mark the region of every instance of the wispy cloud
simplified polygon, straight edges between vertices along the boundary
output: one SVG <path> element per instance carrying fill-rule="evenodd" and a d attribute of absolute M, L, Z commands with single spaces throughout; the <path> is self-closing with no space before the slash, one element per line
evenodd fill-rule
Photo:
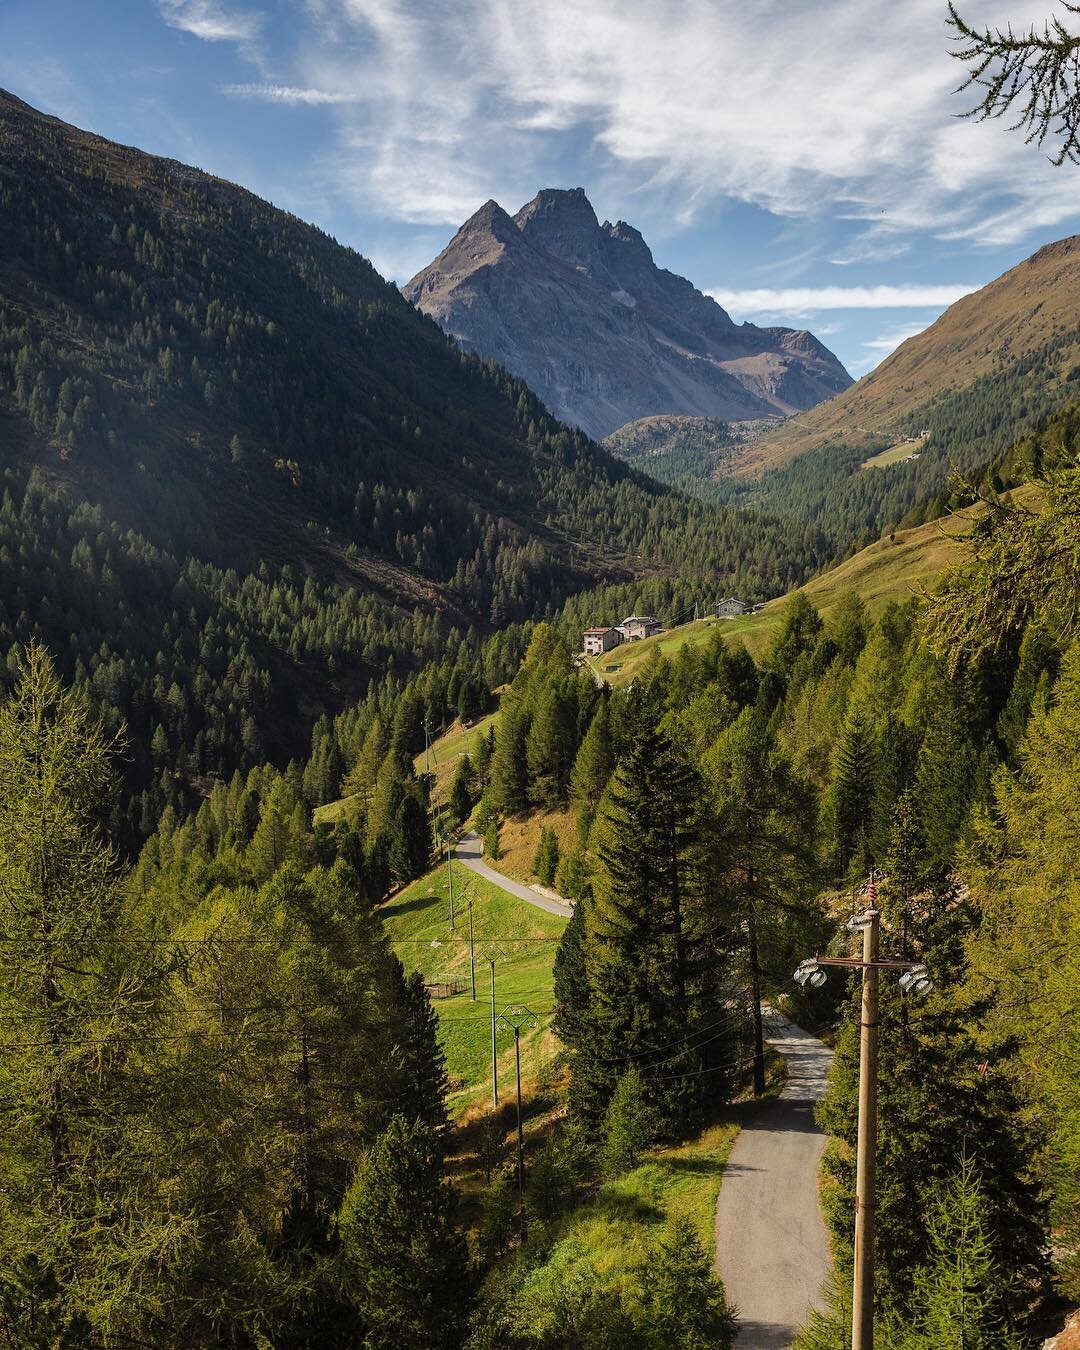
<path fill-rule="evenodd" d="M 262 16 L 255 12 L 228 8 L 218 0 L 158 0 L 158 6 L 163 17 L 169 25 L 207 41 L 251 42 L 257 37 L 262 26 Z"/>
<path fill-rule="evenodd" d="M 856 375 L 861 375 L 878 365 L 888 356 L 910 338 L 922 332 L 929 326 L 928 322 L 903 325 L 886 330 L 878 336 L 863 343 L 864 356 L 849 363 L 849 370 Z"/>
<path fill-rule="evenodd" d="M 286 104 L 309 105 L 333 105 L 353 103 L 359 101 L 356 95 L 345 92 L 267 83 L 239 83 L 220 86 L 220 92 L 230 96 Z"/>
<path fill-rule="evenodd" d="M 895 258 L 929 235 L 988 247 L 1009 245 L 1078 215 L 1075 183 L 1001 124 L 959 121 L 958 67 L 949 57 L 941 0 L 754 0 L 684 0 L 678 7 L 645 0 L 466 0 L 439 6 L 426 0 L 306 0 L 291 7 L 302 25 L 291 53 L 276 52 L 278 68 L 265 84 L 226 86 L 227 94 L 297 106 L 323 104 L 334 107 L 339 133 L 325 171 L 358 206 L 405 223 L 456 225 L 490 195 L 513 205 L 543 183 L 558 182 L 569 157 L 588 164 L 593 195 L 621 204 L 644 203 L 636 221 L 648 229 L 688 223 L 720 201 L 739 201 L 796 221 L 815 215 L 855 222 L 837 263 Z M 259 13 L 224 0 L 157 0 L 168 22 L 209 40 L 253 41 L 261 31 Z M 982 0 L 981 21 L 1042 19 L 1048 0 Z"/>
<path fill-rule="evenodd" d="M 792 313 L 807 313 L 829 310 L 946 307 L 978 287 L 968 284 L 925 285 L 919 284 L 900 284 L 896 285 L 797 287 L 740 289 L 712 289 L 706 292 L 725 308 L 739 315 L 785 312 Z"/>

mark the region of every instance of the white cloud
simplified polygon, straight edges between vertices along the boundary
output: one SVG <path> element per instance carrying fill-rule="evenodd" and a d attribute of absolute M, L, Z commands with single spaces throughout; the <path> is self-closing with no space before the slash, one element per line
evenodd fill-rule
<path fill-rule="evenodd" d="M 1076 184 L 1000 123 L 977 124 L 956 119 L 965 106 L 953 93 L 962 72 L 949 57 L 941 0 L 755 0 L 686 0 L 678 7 L 640 0 L 468 0 L 440 7 L 423 0 L 305 0 L 309 22 L 296 86 L 340 107 L 341 137 L 334 170 L 357 201 L 406 221 L 454 225 L 491 195 L 512 207 L 557 176 L 568 142 L 592 158 L 592 189 L 624 203 L 648 185 L 652 208 L 641 223 L 684 222 L 717 199 L 734 198 L 792 218 L 829 211 L 859 222 L 863 229 L 838 261 L 899 255 L 920 232 L 991 245 L 1010 244 L 1077 214 Z M 1043 18 L 1047 0 L 984 1 L 979 20 Z"/>
<path fill-rule="evenodd" d="M 861 345 L 868 355 L 849 363 L 849 369 L 853 374 L 860 375 L 875 367 L 907 340 L 924 331 L 929 326 L 929 322 L 910 324 L 888 330 Z"/>
<path fill-rule="evenodd" d="M 161 15 L 169 25 L 207 41 L 220 41 L 251 42 L 256 38 L 262 26 L 262 16 L 250 11 L 229 9 L 217 0 L 157 0 Z"/>
<path fill-rule="evenodd" d="M 286 104 L 321 105 L 343 104 L 357 101 L 356 96 L 343 91 L 332 91 L 266 83 L 223 84 L 219 91 L 230 96 Z"/>
<path fill-rule="evenodd" d="M 791 313 L 807 313 L 826 310 L 946 307 L 977 287 L 967 284 L 939 285 L 899 284 L 895 285 L 798 287 L 739 289 L 712 289 L 705 292 L 727 309 L 737 315 L 786 312 Z"/>

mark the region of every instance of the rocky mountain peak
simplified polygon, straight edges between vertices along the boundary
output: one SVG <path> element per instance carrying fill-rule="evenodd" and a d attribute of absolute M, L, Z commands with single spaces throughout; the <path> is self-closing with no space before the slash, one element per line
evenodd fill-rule
<path fill-rule="evenodd" d="M 735 325 L 723 309 L 684 278 L 657 267 L 642 234 L 626 221 L 600 223 L 583 189 L 544 188 L 512 218 L 491 200 L 464 224 L 441 255 L 403 288 L 406 297 L 435 319 L 465 347 L 495 359 L 526 380 L 557 415 L 600 438 L 629 421 L 656 414 L 681 414 L 743 420 L 784 415 L 809 407 L 847 387 L 851 378 L 832 354 L 811 335 L 792 329 Z"/>

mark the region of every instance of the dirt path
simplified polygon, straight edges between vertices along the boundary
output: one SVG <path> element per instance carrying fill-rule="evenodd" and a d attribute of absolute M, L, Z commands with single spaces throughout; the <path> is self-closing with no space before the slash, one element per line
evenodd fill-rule
<path fill-rule="evenodd" d="M 790 1345 L 812 1306 L 816 1306 L 830 1267 L 829 1241 L 818 1203 L 818 1168 L 826 1140 L 814 1123 L 812 1108 L 823 1092 L 832 1052 L 827 1046 L 773 1011 L 767 1017 L 767 1039 L 788 1061 L 788 1081 L 779 1098 L 761 1105 L 740 1132 L 725 1168 L 716 1214 L 716 1269 L 740 1318 L 737 1350 L 782 1350 Z"/>
<path fill-rule="evenodd" d="M 482 861 L 483 845 L 481 840 L 473 831 L 464 835 L 454 848 L 454 857 L 464 866 L 510 894 L 552 914 L 569 917 L 573 911 L 570 905 L 560 900 L 555 900 L 523 884 L 514 881 Z"/>

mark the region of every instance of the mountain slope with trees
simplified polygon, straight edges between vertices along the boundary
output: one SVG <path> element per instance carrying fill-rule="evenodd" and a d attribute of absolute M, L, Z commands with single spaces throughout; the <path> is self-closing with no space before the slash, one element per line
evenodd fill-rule
<path fill-rule="evenodd" d="M 521 382 L 455 347 L 352 250 L 229 183 L 80 131 L 1 94 L 0 128 L 0 653 L 37 636 L 113 725 L 125 721 L 133 742 L 127 778 L 141 800 L 122 799 L 133 835 L 145 834 L 165 803 L 191 802 L 202 780 L 304 753 L 313 722 L 356 698 L 372 679 L 466 649 L 470 680 L 479 681 L 478 635 L 553 610 L 568 596 L 598 583 L 661 574 L 712 586 L 781 589 L 814 565 L 818 540 L 772 522 L 709 508 L 657 487 L 552 418 Z"/>

